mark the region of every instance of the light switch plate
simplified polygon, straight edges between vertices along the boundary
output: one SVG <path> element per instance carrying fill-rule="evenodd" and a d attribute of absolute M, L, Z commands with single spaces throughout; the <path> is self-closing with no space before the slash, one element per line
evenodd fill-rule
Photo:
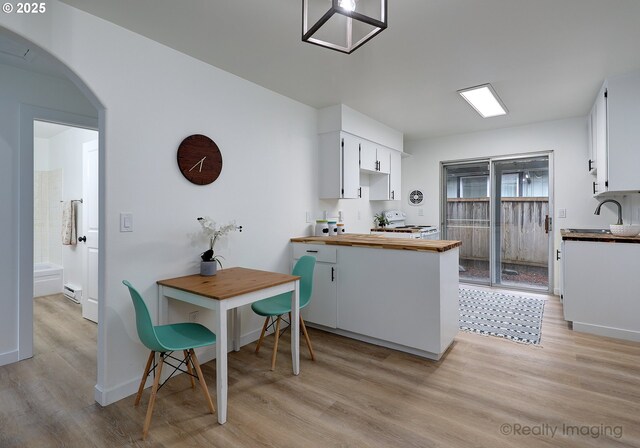
<path fill-rule="evenodd" d="M 133 214 L 131 213 L 120 213 L 120 232 L 133 232 Z"/>
<path fill-rule="evenodd" d="M 423 208 L 419 208 L 418 211 L 418 216 L 424 216 L 424 212 Z"/>
<path fill-rule="evenodd" d="M 562 208 L 558 210 L 558 217 L 561 218 L 566 218 L 566 209 Z"/>

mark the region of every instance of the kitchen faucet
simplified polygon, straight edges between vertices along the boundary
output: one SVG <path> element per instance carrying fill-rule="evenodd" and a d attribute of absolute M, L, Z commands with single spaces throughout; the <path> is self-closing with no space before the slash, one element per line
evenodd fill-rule
<path fill-rule="evenodd" d="M 618 218 L 617 225 L 621 225 L 623 224 L 622 215 L 622 208 L 621 204 L 617 201 L 612 199 L 607 199 L 599 203 L 594 213 L 594 214 L 599 215 L 600 215 L 600 211 L 601 207 L 604 203 L 610 202 L 616 204 L 618 208 Z"/>

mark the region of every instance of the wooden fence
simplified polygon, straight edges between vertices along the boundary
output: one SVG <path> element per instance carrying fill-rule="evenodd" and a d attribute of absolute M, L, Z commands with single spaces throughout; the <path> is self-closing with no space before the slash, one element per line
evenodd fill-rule
<path fill-rule="evenodd" d="M 548 266 L 548 237 L 544 228 L 546 215 L 549 213 L 548 198 L 533 197 L 531 198 L 501 198 L 502 218 L 502 261 L 506 263 L 521 264 L 539 266 Z M 478 198 L 468 199 L 447 199 L 447 239 L 463 241 L 460 250 L 460 259 L 489 260 L 490 246 L 489 207 L 489 199 Z"/>

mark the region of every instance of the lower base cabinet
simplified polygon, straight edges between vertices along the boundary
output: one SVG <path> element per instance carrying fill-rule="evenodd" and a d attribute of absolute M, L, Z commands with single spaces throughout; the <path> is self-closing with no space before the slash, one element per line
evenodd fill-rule
<path fill-rule="evenodd" d="M 635 341 L 640 341 L 640 295 L 640 277 L 638 273 L 638 261 L 640 257 L 640 243 L 621 243 L 578 241 L 565 240 L 563 244 L 563 308 L 565 320 L 573 322 L 573 330 Z"/>
<path fill-rule="evenodd" d="M 459 310 L 458 305 L 458 248 L 444 252 L 414 251 L 342 246 L 329 246 L 300 243 L 293 243 L 294 260 L 304 254 L 317 255 L 312 298 L 310 303 L 302 312 L 303 318 L 308 322 L 337 333 L 438 360 L 450 345 L 458 331 Z M 322 247 L 335 249 L 335 263 L 328 263 L 326 252 L 322 254 Z"/>

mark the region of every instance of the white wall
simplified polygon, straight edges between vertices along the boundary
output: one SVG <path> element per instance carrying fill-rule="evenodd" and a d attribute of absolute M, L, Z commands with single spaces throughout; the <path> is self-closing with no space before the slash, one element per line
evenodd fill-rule
<path fill-rule="evenodd" d="M 20 104 L 27 104 L 65 111 L 83 115 L 95 116 L 96 111 L 72 83 L 67 80 L 46 76 L 0 64 L 0 203 L 12 212 L 0 214 L 0 284 L 3 288 L 3 292 L 0 296 L 0 365 L 17 360 L 18 336 L 18 244 L 18 191 L 17 174 L 18 170 L 20 117 Z"/>
<path fill-rule="evenodd" d="M 592 228 L 607 227 L 615 215 L 609 208 L 599 216 L 592 214 L 599 202 L 592 197 L 591 187 L 592 177 L 587 171 L 587 137 L 586 118 L 580 117 L 570 119 L 538 123 L 525 126 L 457 135 L 405 143 L 405 150 L 414 156 L 403 160 L 403 193 L 410 188 L 422 188 L 425 193 L 425 207 L 410 207 L 403 200 L 403 209 L 407 214 L 407 220 L 426 225 L 440 225 L 440 162 L 482 157 L 516 154 L 552 150 L 555 174 L 554 184 L 556 224 L 554 231 L 555 248 L 560 248 L 560 229 L 573 227 Z M 561 207 L 567 210 L 566 218 L 557 218 L 558 211 Z M 556 264 L 555 288 L 558 289 L 558 273 Z M 424 216 L 418 216 L 419 208 L 423 208 Z"/>
<path fill-rule="evenodd" d="M 56 1 L 47 3 L 48 14 L 26 20 L 16 15 L 2 15 L 0 24 L 35 42 L 65 63 L 84 81 L 105 106 L 105 227 L 101 230 L 105 236 L 105 279 L 101 325 L 106 331 L 105 352 L 99 361 L 105 368 L 98 385 L 103 404 L 134 392 L 146 355 L 136 333 L 130 298 L 121 283 L 122 279 L 130 279 L 148 299 L 152 313 L 156 313 L 156 279 L 197 272 L 199 253 L 205 249 L 204 241 L 194 242 L 192 236 L 200 230 L 196 217 L 208 215 L 221 222 L 234 219 L 245 227 L 243 233 L 234 233 L 219 247 L 227 266 L 237 265 L 280 271 L 290 270 L 289 237 L 306 233 L 305 212 L 318 210 L 316 160 L 316 114 L 315 110 L 97 18 Z M 221 149 L 224 164 L 221 176 L 210 186 L 196 186 L 187 182 L 177 169 L 175 158 L 177 147 L 183 138 L 195 132 L 211 136 Z M 242 334 L 256 336 L 261 322 L 249 312 L 244 312 Z M 119 213 L 124 211 L 134 213 L 134 233 L 119 233 Z M 10 229 L 5 239 L 15 240 L 16 229 Z"/>

